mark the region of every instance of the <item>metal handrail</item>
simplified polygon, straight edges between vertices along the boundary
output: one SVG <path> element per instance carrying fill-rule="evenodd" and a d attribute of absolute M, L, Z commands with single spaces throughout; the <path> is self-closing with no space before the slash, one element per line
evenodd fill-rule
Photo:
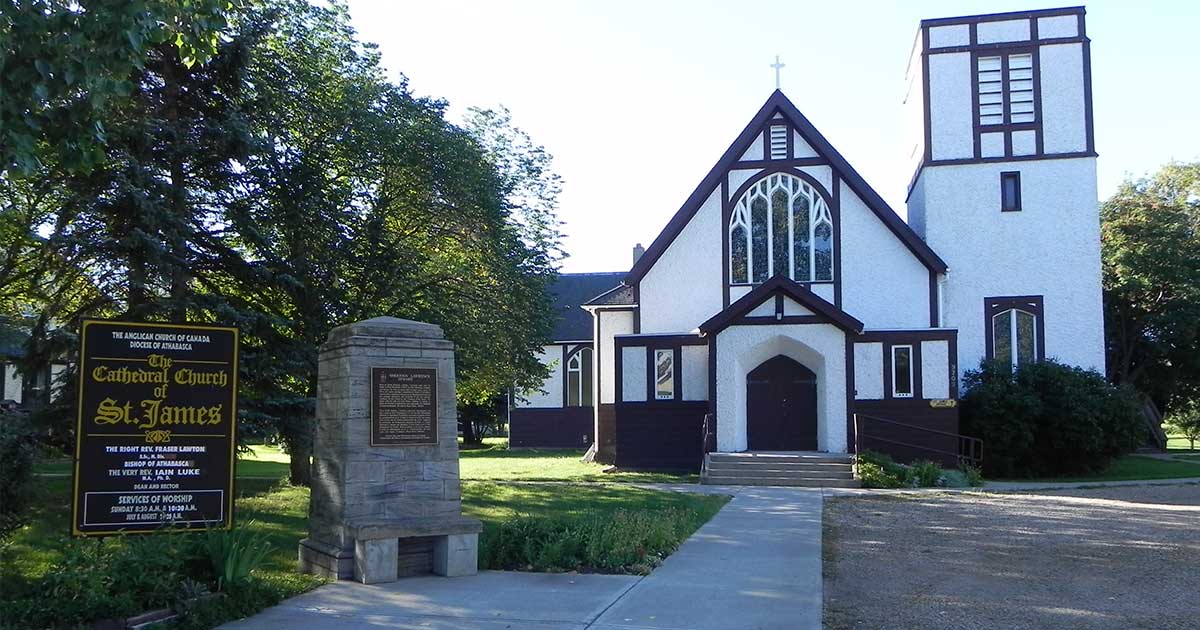
<path fill-rule="evenodd" d="M 712 449 L 710 445 L 710 439 L 712 432 L 712 424 L 714 420 L 713 414 L 709 413 L 704 415 L 702 426 L 702 437 L 701 474 L 703 475 L 707 466 L 707 455 Z"/>
<path fill-rule="evenodd" d="M 961 463 L 967 463 L 978 466 L 983 460 L 983 441 L 978 438 L 963 435 L 900 422 L 866 414 L 854 413 L 855 441 L 855 453 L 861 453 L 861 441 L 863 434 L 860 419 L 883 423 L 921 432 L 954 438 L 958 440 L 959 450 L 955 453 L 925 446 L 874 436 L 867 436 L 872 440 L 943 455 L 949 455 L 955 457 Z"/>

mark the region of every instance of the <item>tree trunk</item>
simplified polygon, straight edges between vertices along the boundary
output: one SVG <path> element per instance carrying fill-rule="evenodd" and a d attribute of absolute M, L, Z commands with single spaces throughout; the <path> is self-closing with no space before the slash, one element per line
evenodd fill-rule
<path fill-rule="evenodd" d="M 289 473 L 290 484 L 300 486 L 311 486 L 311 464 L 312 446 L 309 440 L 288 440 L 288 448 L 290 456 Z"/>
<path fill-rule="evenodd" d="M 474 424 L 469 406 L 460 407 L 459 417 L 462 428 L 463 444 L 476 444 L 480 443 L 480 439 L 476 435 Z"/>

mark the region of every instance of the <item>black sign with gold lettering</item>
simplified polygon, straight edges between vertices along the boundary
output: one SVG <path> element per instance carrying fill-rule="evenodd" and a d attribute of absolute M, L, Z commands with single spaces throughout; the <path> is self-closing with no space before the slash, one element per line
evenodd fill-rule
<path fill-rule="evenodd" d="M 429 445 L 437 442 L 437 413 L 436 370 L 424 368 L 397 368 L 371 367 L 371 446 Z"/>
<path fill-rule="evenodd" d="M 82 326 L 72 533 L 77 536 L 154 532 L 163 528 L 178 530 L 229 527 L 232 523 L 236 413 L 238 329 L 209 326 L 86 320 Z"/>

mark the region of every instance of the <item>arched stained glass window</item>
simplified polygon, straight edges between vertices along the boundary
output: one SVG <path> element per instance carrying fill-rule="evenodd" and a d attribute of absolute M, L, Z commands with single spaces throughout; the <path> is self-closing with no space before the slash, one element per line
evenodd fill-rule
<path fill-rule="evenodd" d="M 567 364 L 567 406 L 574 407 L 579 406 L 588 407 L 593 405 L 592 368 L 592 350 L 584 346 L 569 357 Z"/>
<path fill-rule="evenodd" d="M 1012 308 L 1000 312 L 992 316 L 993 359 L 1015 367 L 1037 360 L 1037 338 L 1036 316 L 1026 311 Z"/>
<path fill-rule="evenodd" d="M 760 283 L 777 274 L 784 273 L 797 282 L 829 282 L 833 280 L 833 219 L 828 205 L 822 196 L 804 180 L 786 173 L 774 173 L 756 182 L 734 205 L 728 227 L 730 281 L 735 284 Z"/>

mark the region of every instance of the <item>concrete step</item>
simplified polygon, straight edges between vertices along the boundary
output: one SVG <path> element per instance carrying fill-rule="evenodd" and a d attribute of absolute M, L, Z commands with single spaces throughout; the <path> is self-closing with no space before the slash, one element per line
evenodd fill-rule
<path fill-rule="evenodd" d="M 844 454 L 812 453 L 786 453 L 753 452 L 749 453 L 711 453 L 707 456 L 710 462 L 755 463 L 763 462 L 784 463 L 803 463 L 850 464 L 853 460 L 852 456 Z"/>
<path fill-rule="evenodd" d="M 810 452 L 746 452 L 742 453 L 711 453 L 707 455 L 705 471 L 701 483 L 717 485 L 815 487 L 860 487 L 859 481 L 854 478 L 851 455 Z"/>
<path fill-rule="evenodd" d="M 708 476 L 703 480 L 703 484 L 712 485 L 765 486 L 810 487 L 825 487 L 858 488 L 861 484 L 859 480 L 853 479 L 818 479 L 803 477 L 757 477 L 735 476 Z"/>
<path fill-rule="evenodd" d="M 787 471 L 799 473 L 810 472 L 816 473 L 827 472 L 850 472 L 853 468 L 852 464 L 846 463 L 809 463 L 757 461 L 735 462 L 720 460 L 710 460 L 708 470 L 762 470 Z"/>
<path fill-rule="evenodd" d="M 795 472 L 797 471 L 765 470 L 760 469 L 750 470 L 709 469 L 706 474 L 710 476 L 758 478 L 797 478 L 820 479 L 854 479 L 853 471 L 849 470 L 841 471 Z"/>

